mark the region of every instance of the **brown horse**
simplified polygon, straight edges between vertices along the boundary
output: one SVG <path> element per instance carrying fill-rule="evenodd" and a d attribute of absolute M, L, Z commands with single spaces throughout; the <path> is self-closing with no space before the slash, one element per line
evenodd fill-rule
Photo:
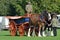
<path fill-rule="evenodd" d="M 28 31 L 28 35 L 30 38 L 31 30 L 32 25 L 33 27 L 33 33 L 35 33 L 35 30 L 38 25 L 39 30 L 38 28 L 38 36 L 41 37 L 40 30 L 41 32 L 41 28 L 43 28 L 44 31 L 45 21 L 45 19 L 44 17 L 42 22 L 40 19 L 40 15 L 42 14 L 29 14 L 29 20 L 30 18 L 29 22 L 29 26 L 30 26 Z M 43 36 L 45 36 L 44 32 L 43 30 Z"/>

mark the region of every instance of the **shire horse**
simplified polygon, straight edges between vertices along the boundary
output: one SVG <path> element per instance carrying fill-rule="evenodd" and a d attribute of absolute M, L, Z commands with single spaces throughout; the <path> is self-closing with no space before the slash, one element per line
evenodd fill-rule
<path fill-rule="evenodd" d="M 42 27 L 42 34 L 44 37 L 45 35 L 46 37 L 45 32 L 48 27 L 48 30 L 49 32 L 51 27 L 51 36 L 52 34 L 52 25 L 48 25 L 51 23 L 52 18 L 52 14 L 48 13 L 45 9 L 45 11 L 42 12 L 44 13 L 38 14 L 34 13 L 36 14 L 30 14 L 29 17 L 30 21 L 29 22 L 29 27 L 30 25 L 28 32 L 28 36 L 30 36 L 31 27 L 33 24 L 33 33 L 38 26 L 38 36 L 41 37 L 41 32 L 40 34 L 41 30 Z"/>
<path fill-rule="evenodd" d="M 46 24 L 44 30 L 46 31 L 47 28 L 48 30 L 48 31 L 47 34 L 48 32 L 47 36 L 51 36 L 49 35 L 53 36 L 52 27 L 51 21 L 53 17 L 54 14 L 50 13 L 48 13 L 45 9 L 45 12 L 44 10 L 42 14 L 46 19 Z M 50 32 L 51 32 L 51 33 L 50 34 Z"/>
<path fill-rule="evenodd" d="M 28 29 L 28 37 L 30 37 L 31 36 L 31 32 L 33 32 L 33 36 L 35 36 L 35 34 L 37 34 L 37 36 L 41 37 L 41 33 L 40 32 L 41 32 L 41 28 L 43 29 L 43 32 L 42 33 L 43 33 L 43 36 L 47 36 L 45 35 L 44 28 L 45 28 L 45 20 L 47 19 L 44 16 L 43 19 L 39 17 L 41 17 L 41 14 L 36 14 L 36 13 L 35 14 L 27 14 L 26 16 L 28 16 L 29 17 L 29 29 Z M 36 27 L 38 29 L 36 33 Z M 29 15 L 29 16 L 28 15 Z M 43 16 L 43 15 L 42 16 Z M 32 29 L 32 30 L 31 29 Z"/>

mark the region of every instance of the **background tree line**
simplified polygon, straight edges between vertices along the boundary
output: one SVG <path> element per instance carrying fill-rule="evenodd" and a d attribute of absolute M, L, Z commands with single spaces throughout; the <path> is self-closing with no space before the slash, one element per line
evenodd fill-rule
<path fill-rule="evenodd" d="M 48 10 L 48 12 L 57 12 L 59 15 L 60 11 L 60 0 L 0 0 L 0 16 L 6 16 L 10 15 L 11 16 L 20 15 L 24 15 L 26 11 L 25 12 L 25 7 L 28 1 L 29 2 L 30 1 L 33 7 L 33 12 L 37 13 L 41 13 L 44 9 Z"/>

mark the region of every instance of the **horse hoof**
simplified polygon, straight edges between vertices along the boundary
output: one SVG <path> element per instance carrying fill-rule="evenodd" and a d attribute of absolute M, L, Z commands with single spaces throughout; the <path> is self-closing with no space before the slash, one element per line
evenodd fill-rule
<path fill-rule="evenodd" d="M 43 37 L 40 35 L 38 35 L 38 37 Z"/>
<path fill-rule="evenodd" d="M 27 36 L 30 37 L 30 35 Z"/>
<path fill-rule="evenodd" d="M 27 36 L 30 37 L 32 36 Z"/>
<path fill-rule="evenodd" d="M 50 35 L 53 36 L 55 35 Z"/>
<path fill-rule="evenodd" d="M 51 36 L 53 37 L 52 34 Z"/>
<path fill-rule="evenodd" d="M 44 37 L 46 37 L 45 33 L 43 36 Z"/>
<path fill-rule="evenodd" d="M 54 36 L 53 31 L 51 32 L 51 36 Z"/>
<path fill-rule="evenodd" d="M 45 37 L 46 37 L 46 35 L 42 36 Z"/>
<path fill-rule="evenodd" d="M 39 36 L 37 37 L 41 37 L 43 36 Z"/>

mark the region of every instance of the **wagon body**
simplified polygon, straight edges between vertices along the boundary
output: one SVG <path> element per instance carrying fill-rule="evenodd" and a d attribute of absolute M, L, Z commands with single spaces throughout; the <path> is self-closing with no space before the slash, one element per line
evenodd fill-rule
<path fill-rule="evenodd" d="M 29 21 L 29 18 L 28 17 L 18 16 L 7 16 L 7 18 L 8 18 L 10 23 L 9 26 L 10 34 L 13 36 L 15 36 L 18 30 L 20 36 L 24 35 L 24 30 L 26 29 L 25 26 L 28 25 Z"/>

